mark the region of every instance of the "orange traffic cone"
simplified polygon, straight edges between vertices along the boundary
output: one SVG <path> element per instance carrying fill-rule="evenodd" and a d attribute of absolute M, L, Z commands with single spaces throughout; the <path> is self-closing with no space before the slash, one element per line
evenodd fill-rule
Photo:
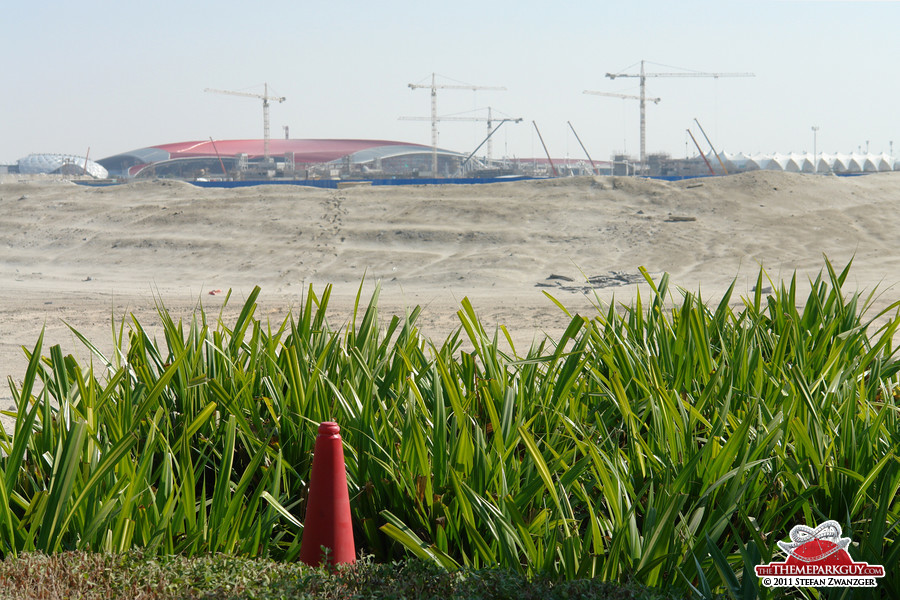
<path fill-rule="evenodd" d="M 325 562 L 331 565 L 355 562 L 355 548 L 352 527 L 348 490 L 340 429 L 336 422 L 324 422 L 319 425 L 310 479 L 307 509 L 301 546 L 300 561 L 312 566 L 318 566 Z"/>

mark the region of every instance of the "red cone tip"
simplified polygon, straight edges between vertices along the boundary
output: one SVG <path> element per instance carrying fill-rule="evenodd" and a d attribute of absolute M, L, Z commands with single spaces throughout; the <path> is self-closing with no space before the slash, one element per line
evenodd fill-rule
<path fill-rule="evenodd" d="M 318 429 L 318 436 L 338 436 L 340 431 L 339 425 L 335 422 L 328 421 L 321 423 Z"/>

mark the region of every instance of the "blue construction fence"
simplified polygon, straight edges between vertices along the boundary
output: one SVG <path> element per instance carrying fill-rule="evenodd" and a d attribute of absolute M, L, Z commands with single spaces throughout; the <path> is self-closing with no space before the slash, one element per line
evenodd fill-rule
<path fill-rule="evenodd" d="M 408 178 L 361 180 L 252 180 L 230 181 L 188 181 L 194 185 L 206 188 L 231 188 L 248 187 L 264 185 L 285 185 L 304 186 L 328 189 L 337 189 L 342 186 L 365 185 L 379 186 L 406 185 L 462 185 L 500 183 L 518 181 L 551 179 L 547 177 L 513 176 L 512 177 L 482 178 Z M 637 176 L 642 178 L 668 181 L 672 182 L 676 181 L 714 177 L 722 177 L 722 175 L 694 175 L 692 176 Z M 101 181 L 74 181 L 76 184 L 95 187 L 119 185 L 125 182 Z M 870 173 L 835 173 L 841 177 L 854 177 L 867 175 Z"/>
<path fill-rule="evenodd" d="M 252 180 L 230 181 L 190 181 L 197 186 L 207 188 L 233 188 L 266 185 L 293 185 L 306 186 L 329 189 L 338 189 L 339 185 L 348 186 L 369 184 L 374 186 L 411 185 L 443 185 L 452 184 L 463 185 L 496 183 L 527 180 L 544 179 L 527 176 L 516 176 L 512 177 L 486 178 L 413 178 L 380 179 L 366 180 Z"/>

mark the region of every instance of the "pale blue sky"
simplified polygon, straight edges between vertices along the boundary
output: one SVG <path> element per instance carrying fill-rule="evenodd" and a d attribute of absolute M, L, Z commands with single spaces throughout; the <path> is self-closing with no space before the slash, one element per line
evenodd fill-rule
<path fill-rule="evenodd" d="M 494 154 L 524 157 L 543 154 L 530 121 L 536 121 L 554 157 L 583 155 L 566 123 L 570 120 L 595 159 L 604 160 L 617 151 L 639 152 L 638 102 L 584 95 L 585 89 L 638 94 L 637 79 L 606 79 L 606 71 L 636 70 L 641 58 L 652 62 L 647 71 L 755 72 L 756 78 L 649 78 L 648 95 L 662 98 L 658 105 L 648 104 L 647 148 L 684 156 L 688 129 L 697 117 L 719 150 L 753 152 L 813 151 L 812 125 L 818 125 L 818 151 L 864 151 L 887 152 L 891 140 L 900 156 L 900 112 L 897 107 L 900 67 L 900 2 L 871 1 L 709 0 L 636 0 L 551 3 L 528 0 L 431 2 L 392 0 L 378 2 L 232 1 L 84 2 L 6 3 L 0 10 L 0 47 L 4 85 L 0 89 L 0 163 L 10 163 L 33 152 L 91 153 L 93 159 L 150 145 L 187 140 L 261 138 L 262 112 L 260 101 L 205 93 L 204 87 L 262 92 L 264 82 L 288 100 L 271 108 L 272 137 L 282 137 L 285 124 L 295 138 L 368 138 L 430 143 L 430 123 L 398 120 L 399 116 L 429 116 L 429 91 L 408 89 L 407 83 L 426 82 L 434 71 L 442 82 L 507 87 L 507 91 L 438 91 L 438 112 L 445 116 L 488 106 L 525 122 L 505 125 L 495 136 Z M 441 123 L 440 146 L 470 152 L 484 136 L 484 123 Z"/>

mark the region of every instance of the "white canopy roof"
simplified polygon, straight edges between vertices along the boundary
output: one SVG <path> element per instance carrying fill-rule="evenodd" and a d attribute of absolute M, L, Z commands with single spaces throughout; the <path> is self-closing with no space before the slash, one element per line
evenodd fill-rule
<path fill-rule="evenodd" d="M 867 154 L 817 153 L 814 158 L 813 153 L 767 154 L 747 155 L 743 153 L 734 154 L 722 151 L 718 157 L 723 161 L 729 171 L 764 170 L 776 170 L 792 172 L 813 173 L 813 172 L 856 173 L 882 172 L 900 170 L 900 159 L 895 159 L 885 153 L 877 154 Z M 711 162 L 717 160 L 716 155 L 711 152 L 706 156 Z"/>
<path fill-rule="evenodd" d="M 82 156 L 63 154 L 32 154 L 17 161 L 20 173 L 27 174 L 55 173 L 71 168 L 73 173 L 90 175 L 96 178 L 103 179 L 108 177 L 108 172 L 103 166 Z"/>

